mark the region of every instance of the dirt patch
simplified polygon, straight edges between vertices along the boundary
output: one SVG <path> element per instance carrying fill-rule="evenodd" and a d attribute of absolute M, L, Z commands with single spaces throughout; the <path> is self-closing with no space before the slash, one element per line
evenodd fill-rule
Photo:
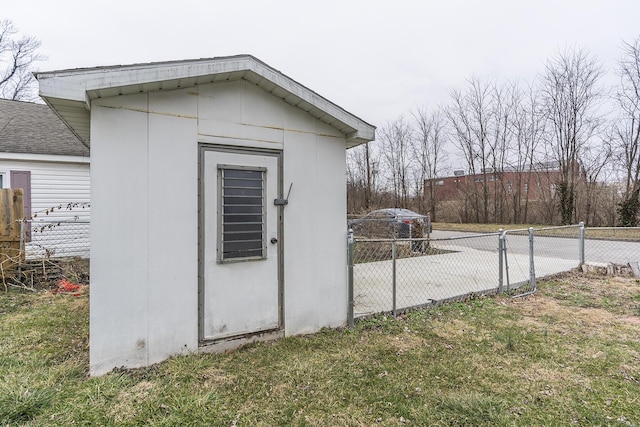
<path fill-rule="evenodd" d="M 398 354 L 401 354 L 410 350 L 424 346 L 425 340 L 408 331 L 400 335 L 395 337 L 391 343 L 396 349 Z"/>
<path fill-rule="evenodd" d="M 640 323 L 640 280 L 628 277 L 605 277 L 572 272 L 553 277 L 544 281 L 538 293 L 520 299 L 504 299 L 502 303 L 516 307 L 523 316 L 519 323 L 524 327 L 544 328 L 549 331 L 560 334 L 581 334 L 585 336 L 612 335 L 628 333 L 632 336 Z"/>
<path fill-rule="evenodd" d="M 434 331 L 436 335 L 446 339 L 453 340 L 457 340 L 461 338 L 465 335 L 465 329 L 467 328 L 467 324 L 464 320 L 456 319 L 447 319 L 447 321 L 439 324 L 437 330 Z"/>
<path fill-rule="evenodd" d="M 216 385 L 227 384 L 231 384 L 238 378 L 234 375 L 232 375 L 219 368 L 210 368 L 205 370 L 202 374 L 202 378 L 204 381 L 205 387 L 211 387 Z"/>

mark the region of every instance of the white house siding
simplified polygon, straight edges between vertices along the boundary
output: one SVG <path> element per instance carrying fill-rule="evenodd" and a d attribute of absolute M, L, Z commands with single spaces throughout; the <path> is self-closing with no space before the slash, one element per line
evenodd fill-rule
<path fill-rule="evenodd" d="M 89 233 L 90 207 L 90 174 L 89 159 L 60 156 L 44 156 L 32 155 L 30 160 L 0 160 L 0 172 L 5 172 L 8 178 L 10 170 L 30 171 L 31 187 L 31 211 L 33 216 L 31 242 L 26 245 L 27 257 L 40 256 L 46 252 L 52 256 L 76 256 L 89 257 L 90 246 Z M 66 161 L 59 161 L 56 157 L 66 158 Z M 80 204 L 69 209 L 69 204 Z M 6 182 L 6 187 L 10 187 L 10 183 Z"/>
<path fill-rule="evenodd" d="M 283 150 L 284 187 L 293 186 L 289 203 L 284 210 L 284 322 L 286 335 L 313 332 L 324 326 L 342 325 L 346 320 L 346 260 L 344 214 L 346 206 L 345 181 L 345 136 L 304 112 L 244 81 L 204 84 L 188 89 L 108 98 L 92 101 L 91 127 L 93 200 L 92 235 L 94 242 L 91 282 L 92 289 L 90 329 L 91 373 L 97 376 L 118 366 L 136 367 L 155 363 L 173 354 L 198 350 L 198 143 L 207 143 Z M 112 200 L 118 200 L 122 206 L 111 206 Z"/>

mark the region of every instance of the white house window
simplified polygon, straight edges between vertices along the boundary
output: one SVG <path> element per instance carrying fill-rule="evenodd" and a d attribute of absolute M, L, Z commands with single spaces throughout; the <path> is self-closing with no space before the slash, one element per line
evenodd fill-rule
<path fill-rule="evenodd" d="M 265 178 L 266 169 L 223 165 L 218 167 L 219 197 L 218 259 L 220 262 L 252 259 L 266 259 L 265 230 L 266 219 L 264 198 Z"/>

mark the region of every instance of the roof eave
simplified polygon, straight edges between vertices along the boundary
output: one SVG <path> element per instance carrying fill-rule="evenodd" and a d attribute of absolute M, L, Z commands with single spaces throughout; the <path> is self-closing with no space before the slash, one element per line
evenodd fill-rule
<path fill-rule="evenodd" d="M 45 101 L 85 144 L 89 145 L 89 113 L 91 100 L 101 97 L 101 93 L 125 94 L 174 89 L 219 81 L 242 78 L 260 85 L 264 80 L 286 91 L 287 96 L 281 98 L 294 106 L 302 101 L 311 104 L 314 108 L 335 119 L 344 128 L 355 129 L 347 137 L 347 146 L 349 147 L 373 140 L 375 136 L 375 127 L 369 124 L 250 55 L 208 59 L 106 67 L 36 73 L 36 77 L 40 84 L 40 95 Z"/>

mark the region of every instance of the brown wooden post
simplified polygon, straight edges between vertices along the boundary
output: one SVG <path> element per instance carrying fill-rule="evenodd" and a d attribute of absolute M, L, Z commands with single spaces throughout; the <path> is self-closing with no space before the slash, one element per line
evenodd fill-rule
<path fill-rule="evenodd" d="M 11 272 L 20 262 L 24 257 L 24 253 L 21 249 L 21 222 L 24 218 L 24 212 L 23 189 L 0 189 L 0 271 L 2 281 L 6 280 L 7 273 Z"/>

